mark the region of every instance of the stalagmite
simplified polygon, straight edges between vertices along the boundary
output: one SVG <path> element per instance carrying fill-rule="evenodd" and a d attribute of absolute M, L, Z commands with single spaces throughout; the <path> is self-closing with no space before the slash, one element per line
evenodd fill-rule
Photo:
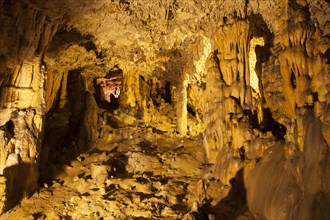
<path fill-rule="evenodd" d="M 182 72 L 182 76 L 180 78 L 179 84 L 177 88 L 177 99 L 176 101 L 177 105 L 176 109 L 177 115 L 177 131 L 182 135 L 186 135 L 187 131 L 187 83 L 186 74 Z"/>

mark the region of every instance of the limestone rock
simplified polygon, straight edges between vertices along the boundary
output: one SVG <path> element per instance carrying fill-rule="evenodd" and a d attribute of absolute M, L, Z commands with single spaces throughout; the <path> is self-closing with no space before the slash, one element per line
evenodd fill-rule
<path fill-rule="evenodd" d="M 108 172 L 110 172 L 110 167 L 106 165 L 98 164 L 92 164 L 91 169 L 91 175 L 93 179 L 94 179 L 97 185 L 100 185 L 105 183 L 108 178 L 109 177 Z"/>
<path fill-rule="evenodd" d="M 107 78 L 97 78 L 96 81 L 96 85 L 98 85 L 100 89 L 101 96 L 101 100 L 106 100 L 104 101 L 111 102 L 110 97 L 111 93 L 115 98 L 118 98 L 120 93 L 121 86 L 122 80 L 122 75 L 117 75 L 119 76 L 115 76 Z"/>

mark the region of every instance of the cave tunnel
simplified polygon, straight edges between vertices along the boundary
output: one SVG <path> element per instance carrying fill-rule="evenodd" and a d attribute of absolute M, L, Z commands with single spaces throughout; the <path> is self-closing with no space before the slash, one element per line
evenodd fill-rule
<path fill-rule="evenodd" d="M 220 219 L 330 219 L 330 130 L 329 23 L 330 6 L 327 0 L 274 2 L 260 1 L 192 1 L 176 0 L 170 1 L 122 0 L 102 1 L 0 0 L 0 219 L 183 219 L 187 220 Z"/>

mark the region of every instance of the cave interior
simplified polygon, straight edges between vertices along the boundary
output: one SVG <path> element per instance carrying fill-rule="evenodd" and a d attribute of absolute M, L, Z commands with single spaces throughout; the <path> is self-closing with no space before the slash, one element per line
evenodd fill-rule
<path fill-rule="evenodd" d="M 238 219 L 242 220 L 263 219 L 330 219 L 330 2 L 326 0 L 166 0 L 57 0 L 0 0 L 0 219 L 182 219 L 189 220 Z"/>

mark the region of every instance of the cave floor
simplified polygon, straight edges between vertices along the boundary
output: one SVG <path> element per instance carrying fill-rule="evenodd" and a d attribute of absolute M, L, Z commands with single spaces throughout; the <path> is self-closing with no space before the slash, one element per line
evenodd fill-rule
<path fill-rule="evenodd" d="M 211 198 L 209 194 L 217 194 L 218 198 L 225 197 L 230 187 L 222 185 L 219 181 L 207 179 L 209 165 L 202 163 L 205 157 L 201 138 L 190 138 L 177 135 L 170 137 L 164 134 L 150 133 L 149 129 L 140 129 L 138 137 L 130 136 L 126 139 L 113 143 L 94 143 L 95 147 L 91 150 L 81 154 L 75 159 L 64 165 L 52 165 L 49 171 L 56 174 L 52 181 L 41 188 L 31 197 L 22 201 L 18 206 L 1 216 L 0 219 L 221 219 L 216 217 L 216 211 L 212 210 L 210 201 L 216 202 L 217 198 Z M 244 212 L 238 219 L 251 219 L 248 213 Z M 228 217 L 233 210 L 226 210 L 221 210 Z"/>

